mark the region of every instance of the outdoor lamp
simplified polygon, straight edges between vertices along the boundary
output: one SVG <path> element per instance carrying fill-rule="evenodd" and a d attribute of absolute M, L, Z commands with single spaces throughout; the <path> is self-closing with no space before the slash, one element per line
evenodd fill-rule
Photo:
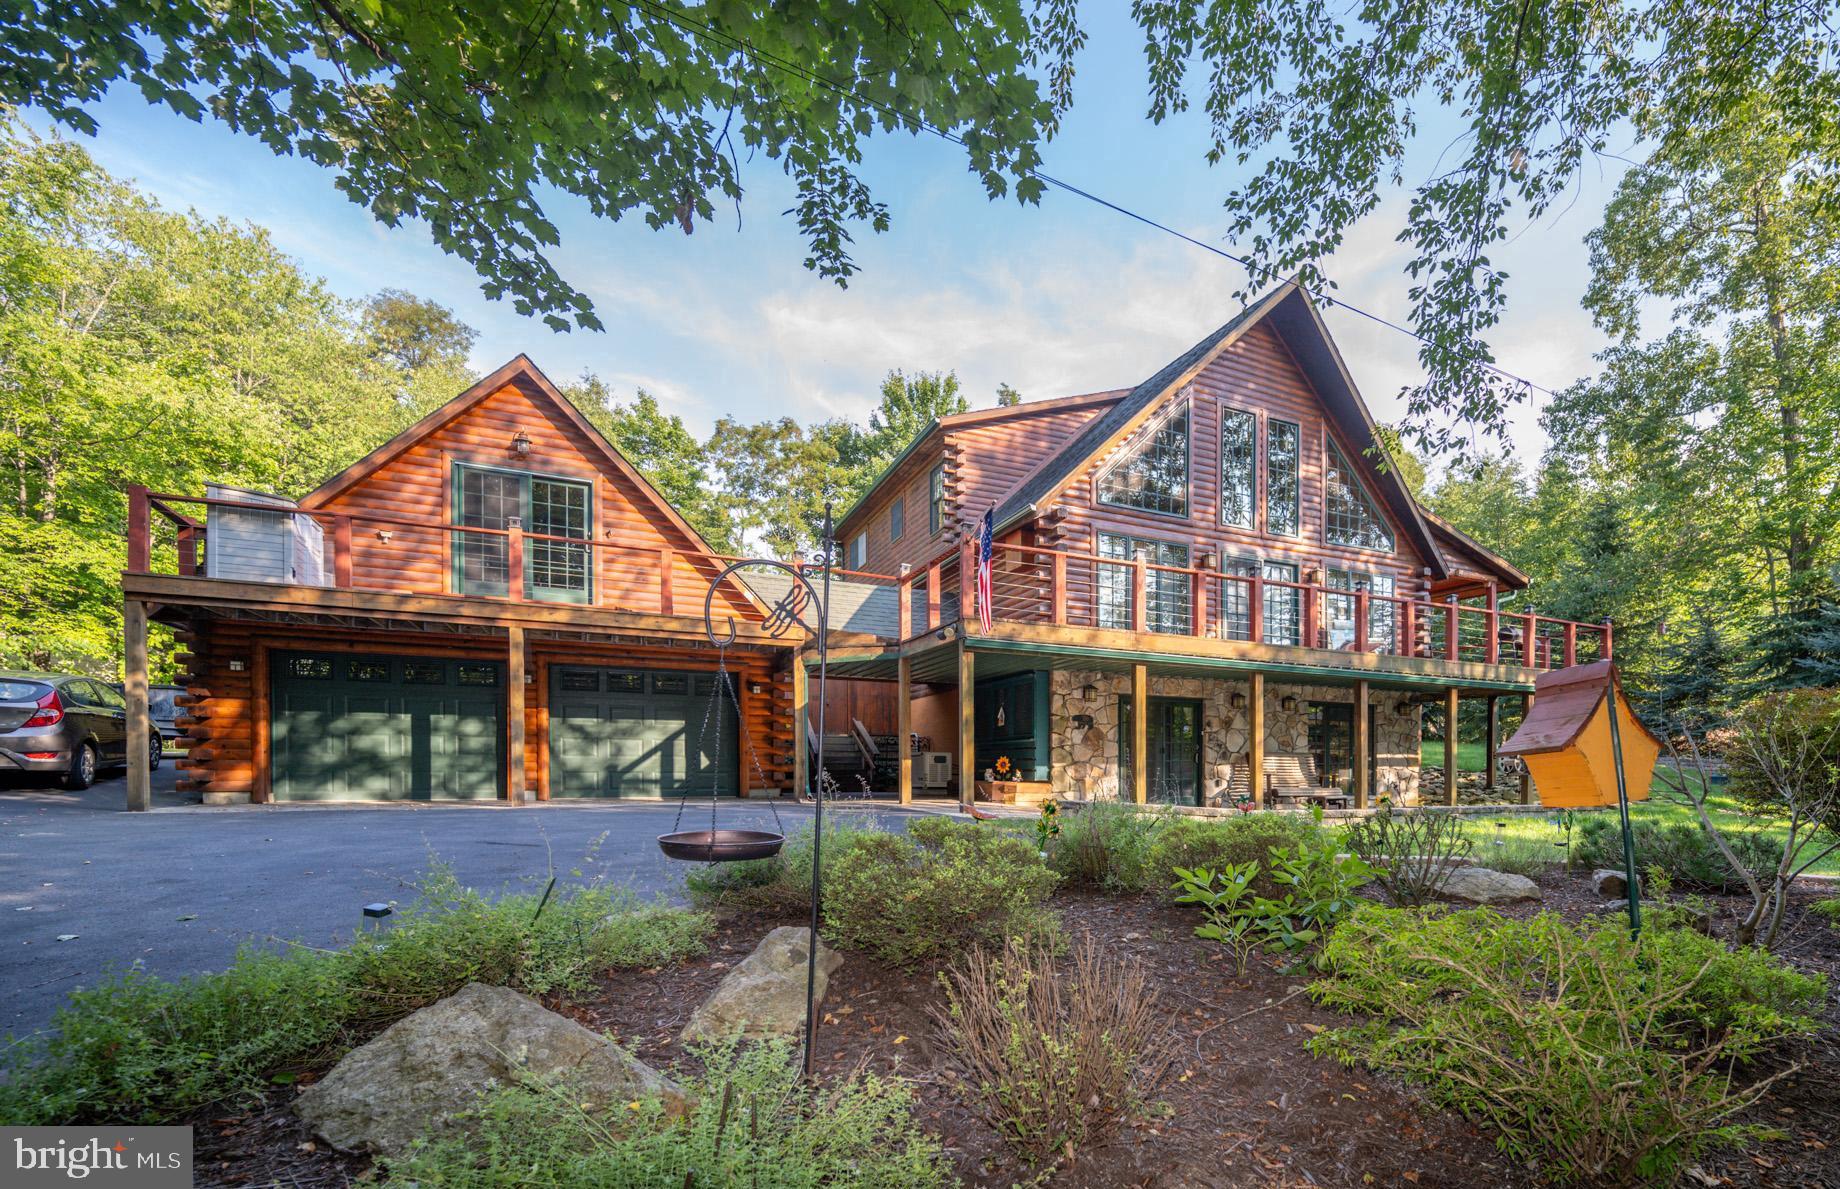
<path fill-rule="evenodd" d="M 1280 705 L 1283 710 L 1287 712 L 1294 712 L 1297 706 L 1297 699 L 1293 696 L 1288 695 L 1281 699 Z"/>
<path fill-rule="evenodd" d="M 520 429 L 514 436 L 511 442 L 511 451 L 520 458 L 527 458 L 531 451 L 531 440 L 527 433 Z"/>
<path fill-rule="evenodd" d="M 1098 692 L 1095 684 L 1089 682 L 1084 684 L 1081 690 L 1081 696 L 1084 701 L 1090 702 L 1096 699 Z"/>
<path fill-rule="evenodd" d="M 1229 697 L 1229 704 L 1231 708 L 1236 710 L 1245 708 L 1247 700 L 1246 694 L 1239 692 L 1234 692 Z"/>

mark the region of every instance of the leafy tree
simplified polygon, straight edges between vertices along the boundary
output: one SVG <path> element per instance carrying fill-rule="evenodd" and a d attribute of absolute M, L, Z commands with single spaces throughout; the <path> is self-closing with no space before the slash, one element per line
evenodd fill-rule
<path fill-rule="evenodd" d="M 366 300 L 363 310 L 363 324 L 375 357 L 410 373 L 436 367 L 462 371 L 479 332 L 459 319 L 450 308 L 399 289 L 385 288 Z"/>
<path fill-rule="evenodd" d="M 720 498 L 737 538 L 751 548 L 761 548 L 780 556 L 817 552 L 826 501 L 833 503 L 834 514 L 840 516 L 856 497 L 863 467 L 850 459 L 860 453 L 860 429 L 845 421 L 829 421 L 807 428 L 791 418 L 747 424 L 726 417 L 718 421 L 705 449 L 720 484 Z"/>
<path fill-rule="evenodd" d="M 1023 398 L 1020 392 L 1005 382 L 1000 382 L 997 389 L 996 398 L 997 407 L 1013 407 L 1022 403 Z"/>
<path fill-rule="evenodd" d="M 1031 30 L 1019 4 L 998 0 L 961 19 L 944 5 L 883 6 L 820 0 L 793 9 L 759 0 L 684 10 L 649 0 L 627 5 L 560 2 L 535 11 L 520 5 L 352 4 L 337 0 L 280 0 L 227 13 L 212 5 L 74 0 L 12 7 L 0 28 L 0 102 L 38 105 L 69 127 L 94 133 L 98 121 L 85 107 L 122 82 L 193 121 L 212 116 L 284 153 L 334 170 L 338 189 L 389 226 L 422 218 L 441 247 L 474 265 L 488 294 L 559 329 L 600 326 L 588 299 L 560 275 L 548 256 L 560 237 L 543 204 L 546 191 L 578 196 L 600 217 L 641 216 L 651 228 L 679 227 L 687 234 L 742 197 L 740 157 L 757 153 L 778 162 L 799 190 L 791 212 L 808 247 L 807 266 L 842 283 L 852 274 L 851 227 L 887 228 L 891 216 L 857 172 L 866 139 L 904 126 L 894 110 L 954 133 L 988 195 L 1039 199 L 1037 142 L 1059 112 L 1029 73 Z"/>
<path fill-rule="evenodd" d="M 873 473 L 898 456 L 930 424 L 940 418 L 969 411 L 969 403 L 960 390 L 960 384 L 955 372 L 919 372 L 910 376 L 899 370 L 891 370 L 884 379 L 877 408 L 871 412 L 867 431 L 863 436 L 860 461 Z"/>
<path fill-rule="evenodd" d="M 629 405 L 617 404 L 603 379 L 586 371 L 575 384 L 564 387 L 564 395 L 631 461 L 717 552 L 732 552 L 736 544 L 726 512 L 711 490 L 704 449 L 677 414 L 665 414 L 655 397 L 641 388 Z"/>

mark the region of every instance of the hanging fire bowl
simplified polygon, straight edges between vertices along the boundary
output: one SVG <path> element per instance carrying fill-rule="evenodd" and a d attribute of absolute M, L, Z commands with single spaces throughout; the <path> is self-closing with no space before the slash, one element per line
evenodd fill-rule
<path fill-rule="evenodd" d="M 668 858 L 687 861 L 718 862 L 739 861 L 771 857 L 779 852 L 784 842 L 783 834 L 766 831 L 726 829 L 675 832 L 658 837 L 659 847 Z"/>

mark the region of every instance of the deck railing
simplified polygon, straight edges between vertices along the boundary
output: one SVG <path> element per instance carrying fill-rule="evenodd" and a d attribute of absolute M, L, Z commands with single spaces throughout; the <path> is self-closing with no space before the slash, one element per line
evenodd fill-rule
<path fill-rule="evenodd" d="M 129 488 L 127 571 L 132 574 L 155 574 L 156 568 L 185 577 L 241 578 L 278 584 L 410 594 L 446 594 L 514 603 L 546 603 L 700 617 L 709 582 L 734 558 L 725 555 L 525 531 L 515 518 L 507 528 L 458 526 L 424 518 L 317 510 L 256 501 L 158 493 L 137 486 Z M 249 573 L 250 561 L 265 559 L 264 546 L 244 539 L 212 549 L 208 520 L 211 510 L 258 514 L 283 543 L 265 545 L 270 552 L 291 548 L 296 521 L 317 527 L 317 559 L 306 566 L 275 566 L 269 574 Z"/>
<path fill-rule="evenodd" d="M 1438 660 L 1521 666 L 1544 670 L 1611 657 L 1612 625 L 1578 623 L 1525 612 L 1408 598 L 1360 588 L 1353 589 L 1153 563 L 1146 558 L 1116 559 L 1017 544 L 997 544 L 992 548 L 992 621 L 1179 635 Z M 975 553 L 967 542 L 897 579 L 909 637 L 956 619 L 959 607 L 975 608 Z M 945 587 L 951 604 L 935 607 L 932 593 Z"/>

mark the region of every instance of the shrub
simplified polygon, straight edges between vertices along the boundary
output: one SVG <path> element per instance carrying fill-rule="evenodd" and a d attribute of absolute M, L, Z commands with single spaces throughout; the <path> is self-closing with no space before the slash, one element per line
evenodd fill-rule
<path fill-rule="evenodd" d="M 1531 877 L 1540 875 L 1563 862 L 1563 858 L 1550 843 L 1520 835 L 1510 835 L 1505 837 L 1487 840 L 1473 854 L 1473 860 L 1479 864 L 1495 870 Z"/>
<path fill-rule="evenodd" d="M 1762 1129 L 1731 1120 L 1764 1093 L 1774 1077 L 1734 1091 L 1725 1067 L 1780 1038 L 1812 1034 L 1826 984 L 1754 949 L 1734 951 L 1688 930 L 1649 929 L 1637 944 L 1614 919 L 1573 927 L 1549 912 L 1518 922 L 1482 908 L 1448 914 L 1369 906 L 1342 924 L 1319 955 L 1326 976 L 1312 985 L 1313 996 L 1328 1006 L 1378 1017 L 1368 1024 L 1325 1033 L 1311 1040 L 1312 1051 L 1391 1072 L 1426 1088 L 1432 1098 L 1498 1130 L 1500 1146 L 1517 1160 L 1541 1163 L 1547 1177 L 1571 1183 L 1666 1184 L 1706 1151 L 1745 1142 Z"/>
<path fill-rule="evenodd" d="M 1733 871 L 1701 825 L 1681 822 L 1665 824 L 1639 819 L 1631 824 L 1638 870 L 1661 869 L 1683 890 L 1719 893 L 1746 891 L 1742 878 Z M 1616 814 L 1593 814 L 1582 819 L 1574 847 L 1576 864 L 1587 869 L 1601 867 L 1621 870 L 1624 864 L 1620 820 Z M 1772 872 L 1779 857 L 1779 847 L 1758 832 L 1728 831 L 1725 838 L 1741 862 L 1754 872 Z"/>
<path fill-rule="evenodd" d="M 1392 903 L 1401 906 L 1421 905 L 1431 900 L 1454 863 L 1469 854 L 1472 845 L 1465 833 L 1463 820 L 1455 813 L 1398 810 L 1384 803 L 1379 811 L 1348 826 L 1341 837 L 1348 850 L 1375 869 L 1375 880 Z"/>
<path fill-rule="evenodd" d="M 996 957 L 976 949 L 941 977 L 945 1004 L 930 1008 L 949 1064 L 988 1121 L 1031 1162 L 1073 1154 L 1126 1112 L 1140 1106 L 1166 1070 L 1173 1055 L 1172 1038 L 1147 973 L 1135 960 L 1109 958 L 1089 936 L 1074 947 L 1064 970 L 1058 970 L 1051 949 L 1013 940 Z"/>
<path fill-rule="evenodd" d="M 1237 975 L 1242 977 L 1246 974 L 1250 953 L 1260 939 L 1258 899 L 1250 890 L 1259 865 L 1248 862 L 1217 872 L 1207 868 L 1177 870 L 1178 902 L 1201 905 L 1205 921 L 1194 929 L 1197 937 L 1218 942 L 1233 956 Z"/>
<path fill-rule="evenodd" d="M 1832 897 L 1821 900 L 1809 905 L 1810 912 L 1823 919 L 1833 928 L 1840 929 L 1840 897 Z"/>
<path fill-rule="evenodd" d="M 1058 821 L 1059 831 L 1048 848 L 1048 865 L 1069 884 L 1115 892 L 1142 892 L 1152 885 L 1151 851 L 1161 831 L 1170 824 L 1169 813 L 1145 810 L 1114 802 L 1091 802 L 1076 813 L 1062 813 Z"/>
<path fill-rule="evenodd" d="M 824 917 L 826 935 L 838 945 L 864 951 L 900 965 L 953 955 L 973 944 L 1053 936 L 1059 925 L 1047 902 L 1058 878 L 1044 865 L 1031 842 L 1016 835 L 982 828 L 978 823 L 933 817 L 913 820 L 906 835 L 873 833 L 860 839 L 838 859 L 825 892 Z"/>
<path fill-rule="evenodd" d="M 923 1188 L 951 1182 L 951 1167 L 938 1142 L 919 1128 L 917 1104 L 903 1083 L 864 1073 L 820 1087 L 804 1081 L 793 1048 L 782 1041 L 702 1050 L 703 1072 L 685 1080 L 696 1104 L 682 1118 L 669 1118 L 658 1100 L 641 1100 L 604 1115 L 584 1113 L 560 1087 L 512 1086 L 488 1096 L 476 1111 L 478 1130 L 466 1138 L 437 1141 L 402 1159 L 383 1162 L 382 1185 L 452 1189 L 497 1189 L 509 1185 L 594 1189 L 606 1186 L 746 1186 L 764 1189 L 813 1189 L 836 1184 Z"/>
<path fill-rule="evenodd" d="M 1220 870 L 1247 862 L 1259 863 L 1260 873 L 1253 885 L 1258 896 L 1276 897 L 1281 891 L 1271 876 L 1270 852 L 1316 841 L 1321 831 L 1313 820 L 1299 815 L 1275 812 L 1255 812 L 1224 819 L 1178 818 L 1158 833 L 1151 846 L 1150 861 L 1152 882 L 1166 888 L 1173 884 L 1176 868 L 1209 868 Z"/>
<path fill-rule="evenodd" d="M 710 925 L 705 914 L 641 903 L 628 892 L 577 886 L 491 900 L 461 885 L 438 863 L 416 902 L 399 914 L 393 928 L 359 935 L 346 950 L 241 951 L 224 972 L 168 981 L 134 968 L 110 975 L 96 987 L 74 991 L 45 1034 L 10 1043 L 0 1062 L 0 1118 L 14 1124 L 58 1124 L 79 1121 L 160 1122 L 218 1102 L 253 1100 L 273 1079 L 328 1062 L 370 1032 L 473 981 L 506 985 L 533 994 L 580 992 L 597 972 L 615 966 L 649 966 L 703 951 Z"/>
<path fill-rule="evenodd" d="M 754 910 L 773 914 L 796 915 L 809 914 L 813 841 L 813 829 L 807 824 L 788 837 L 779 854 L 770 858 L 730 863 L 713 863 L 690 870 L 684 881 L 693 903 L 705 907 L 718 905 L 737 910 Z M 862 824 L 841 815 L 827 816 L 822 854 L 826 887 L 838 857 L 849 850 L 859 838 L 884 832 L 875 824 Z"/>

